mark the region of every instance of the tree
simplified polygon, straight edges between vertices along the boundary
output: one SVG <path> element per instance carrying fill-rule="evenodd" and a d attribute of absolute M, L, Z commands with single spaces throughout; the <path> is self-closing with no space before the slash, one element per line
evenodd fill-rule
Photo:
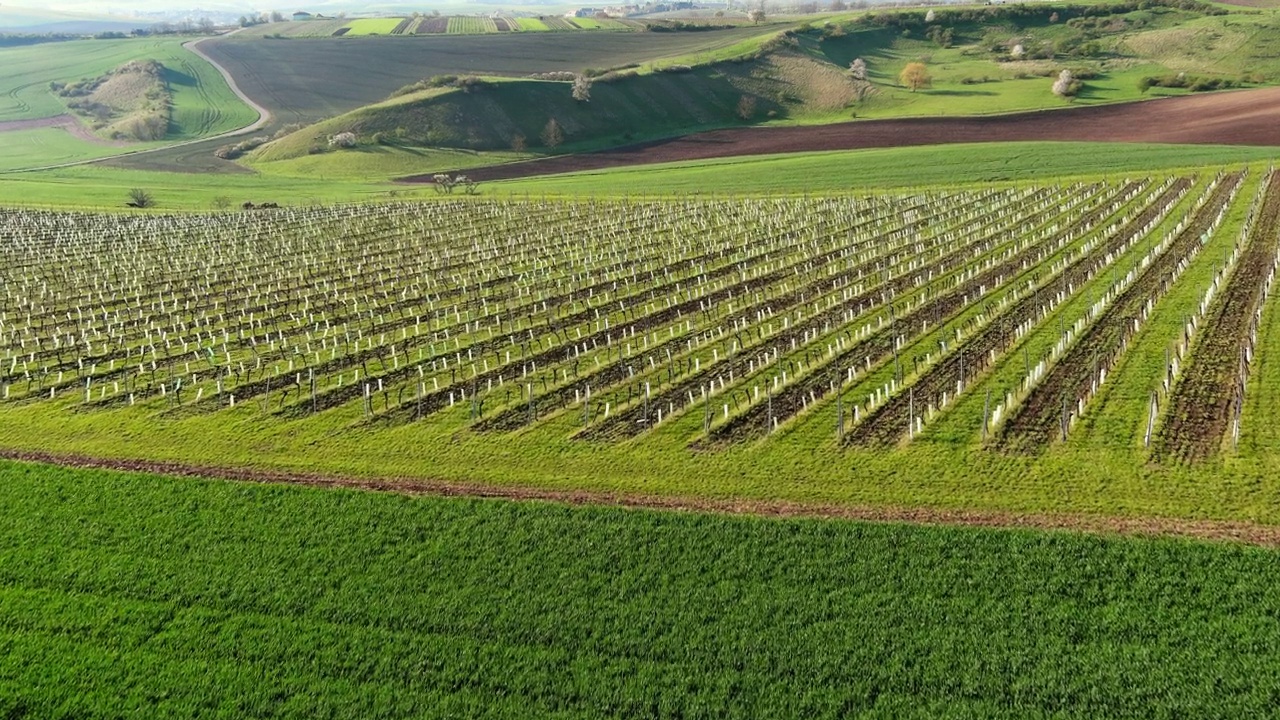
<path fill-rule="evenodd" d="M 745 121 L 749 121 L 754 117 L 757 107 L 757 99 L 753 96 L 744 94 L 740 98 L 737 104 L 736 110 L 738 117 Z"/>
<path fill-rule="evenodd" d="M 933 23 L 936 19 L 936 13 L 934 9 L 929 9 L 926 14 L 925 19 L 925 23 Z"/>
<path fill-rule="evenodd" d="M 558 122 L 555 118 L 550 118 L 546 124 L 540 136 L 544 147 L 552 150 L 564 142 L 564 135 L 563 130 Z"/>
<path fill-rule="evenodd" d="M 914 92 L 919 89 L 931 87 L 931 78 L 924 63 L 920 62 L 913 62 L 907 64 L 901 73 L 899 78 L 902 85 Z"/>
<path fill-rule="evenodd" d="M 750 10 L 747 14 L 748 19 L 757 25 L 761 22 L 765 20 L 765 13 L 763 9 L 758 8 Z"/>
<path fill-rule="evenodd" d="M 277 23 L 284 22 L 285 19 L 282 13 L 278 11 L 272 11 L 269 16 L 272 23 Z"/>
<path fill-rule="evenodd" d="M 592 83 L 591 79 L 583 75 L 577 75 L 574 79 L 572 89 L 572 96 L 574 100 L 581 102 L 589 102 Z"/>
<path fill-rule="evenodd" d="M 155 202 L 153 197 L 147 190 L 140 188 L 133 188 L 128 193 L 129 202 L 126 204 L 130 207 L 141 208 L 148 208 L 154 206 Z"/>
<path fill-rule="evenodd" d="M 209 17 L 201 17 L 196 22 L 196 27 L 198 32 L 202 34 L 213 34 L 216 30 L 216 25 Z"/>
<path fill-rule="evenodd" d="M 854 80 L 867 81 L 867 66 L 865 61 L 860 57 L 854 59 L 850 65 L 850 72 Z"/>
<path fill-rule="evenodd" d="M 526 136 L 520 133 L 516 133 L 511 139 L 510 144 L 511 149 L 515 152 L 525 152 L 527 149 L 527 141 Z"/>
<path fill-rule="evenodd" d="M 346 148 L 354 148 L 358 143 L 358 138 L 355 133 L 348 132 L 341 132 L 329 137 L 328 143 L 331 147 Z"/>
<path fill-rule="evenodd" d="M 1020 43 L 1019 44 L 1015 44 L 1010 53 L 1011 58 L 1015 60 L 1020 60 L 1024 58 L 1026 53 L 1024 45 Z"/>
<path fill-rule="evenodd" d="M 1052 87 L 1052 92 L 1057 95 L 1063 97 L 1071 97 L 1077 94 L 1081 85 L 1080 81 L 1076 80 L 1070 69 L 1063 69 L 1054 83 Z"/>

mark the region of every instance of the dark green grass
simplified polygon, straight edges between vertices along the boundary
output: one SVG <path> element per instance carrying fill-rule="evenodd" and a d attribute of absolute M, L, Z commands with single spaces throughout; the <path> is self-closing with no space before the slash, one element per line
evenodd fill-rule
<path fill-rule="evenodd" d="M 471 500 L 444 500 L 191 480 L 3 463 L 0 477 L 0 717 L 910 717 L 1259 717 L 1275 711 L 1280 695 L 1280 565 L 1274 552 L 1234 546 L 1037 533 L 723 517 Z"/>

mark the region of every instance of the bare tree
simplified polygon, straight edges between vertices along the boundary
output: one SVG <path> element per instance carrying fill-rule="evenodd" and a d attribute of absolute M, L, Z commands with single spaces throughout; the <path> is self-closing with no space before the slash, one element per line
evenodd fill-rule
<path fill-rule="evenodd" d="M 128 193 L 128 199 L 127 206 L 137 208 L 146 208 L 153 207 L 155 203 L 153 196 L 147 190 L 140 188 L 133 188 Z"/>
<path fill-rule="evenodd" d="M 563 129 L 555 118 L 549 119 L 542 132 L 540 137 L 544 146 L 549 149 L 554 149 L 564 142 L 564 137 Z"/>
<path fill-rule="evenodd" d="M 737 104 L 736 110 L 738 117 L 745 121 L 749 121 L 754 117 L 757 107 L 757 99 L 753 96 L 744 94 L 740 98 Z"/>
<path fill-rule="evenodd" d="M 580 102 L 589 102 L 592 83 L 591 79 L 581 75 L 577 75 L 573 81 L 572 92 L 573 99 Z"/>
<path fill-rule="evenodd" d="M 510 147 L 515 152 L 525 152 L 527 149 L 527 141 L 526 136 L 520 133 L 516 133 L 510 140 Z"/>
<path fill-rule="evenodd" d="M 275 23 L 284 22 L 285 19 L 282 13 L 278 11 L 272 11 L 269 15 L 271 22 Z"/>
<path fill-rule="evenodd" d="M 748 19 L 757 25 L 761 22 L 765 20 L 765 11 L 761 8 L 760 8 L 750 10 L 747 14 Z"/>
<path fill-rule="evenodd" d="M 854 80 L 867 81 L 867 63 L 860 57 L 854 59 L 850 65 L 850 72 Z"/>

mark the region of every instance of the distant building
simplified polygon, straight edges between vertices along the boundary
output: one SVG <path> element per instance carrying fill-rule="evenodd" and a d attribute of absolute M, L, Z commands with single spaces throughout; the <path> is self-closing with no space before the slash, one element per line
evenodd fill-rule
<path fill-rule="evenodd" d="M 299 11 L 292 14 L 292 21 L 305 21 L 313 19 L 313 15 L 311 13 L 303 11 Z"/>
<path fill-rule="evenodd" d="M 587 7 L 583 7 L 566 13 L 566 17 L 585 18 L 589 18 L 594 17 L 599 10 L 595 8 Z"/>

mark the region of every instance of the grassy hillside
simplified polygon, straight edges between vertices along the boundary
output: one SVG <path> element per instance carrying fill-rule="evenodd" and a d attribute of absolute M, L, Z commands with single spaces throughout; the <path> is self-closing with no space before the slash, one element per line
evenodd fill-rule
<path fill-rule="evenodd" d="M 1273 15 L 1229 15 L 1209 6 L 1175 2 L 1175 6 L 1100 5 L 1050 5 L 864 13 L 815 25 L 801 25 L 778 35 L 768 33 L 644 62 L 635 62 L 594 82 L 590 102 L 574 102 L 567 82 L 495 82 L 441 90 L 372 105 L 311 127 L 256 156 L 263 161 L 287 159 L 324 150 L 327 138 L 343 130 L 356 133 L 365 144 L 390 141 L 413 146 L 494 150 L 525 146 L 540 152 L 560 152 L 623 144 L 702 129 L 752 123 L 819 123 L 867 117 L 970 115 L 1106 103 L 1188 92 L 1198 88 L 1248 86 L 1280 77 L 1280 63 L 1271 57 L 1271 44 L 1280 42 L 1280 19 Z M 928 88 L 912 90 L 902 86 L 898 74 L 911 62 L 924 63 L 932 81 Z M 1063 98 L 1051 90 L 1061 71 L 1069 70 L 1077 81 L 1073 94 Z M 564 145 L 557 147 L 540 139 L 547 122 L 554 118 L 563 130 Z M 865 79 L 849 70 L 855 59 L 865 62 Z"/>
<path fill-rule="evenodd" d="M 497 80 L 433 89 L 385 102 L 308 127 L 260 153 L 258 160 L 286 159 L 324 148 L 327 137 L 346 130 L 370 141 L 402 142 L 412 145 L 490 150 L 509 149 L 520 144 L 552 150 L 542 135 L 553 118 L 563 130 L 563 140 L 569 147 L 627 143 L 688 129 L 836 111 L 854 99 L 854 86 L 835 68 L 795 53 L 776 53 L 758 61 L 698 67 L 679 72 L 658 72 L 593 83 L 588 102 L 573 99 L 570 83 L 530 80 Z M 740 105 L 746 97 L 751 106 Z"/>
<path fill-rule="evenodd" d="M 1263 716 L 1275 709 L 1280 639 L 1274 618 L 1280 575 L 1276 552 L 1233 546 L 1041 533 L 741 518 L 254 486 L 4 463 L 0 467 L 0 711 L 5 717 L 461 717 L 1033 717 Z"/>

